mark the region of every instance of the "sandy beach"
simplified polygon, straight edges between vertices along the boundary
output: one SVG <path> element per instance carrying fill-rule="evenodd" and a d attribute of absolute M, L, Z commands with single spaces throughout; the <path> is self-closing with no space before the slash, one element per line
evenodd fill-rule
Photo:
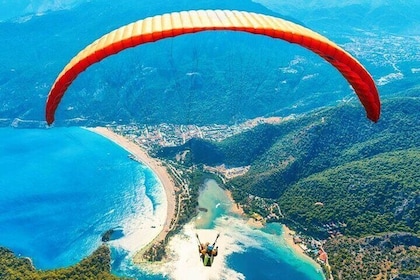
<path fill-rule="evenodd" d="M 293 237 L 295 234 L 295 232 L 286 226 L 284 225 L 282 225 L 283 235 L 283 237 L 287 245 L 291 248 L 292 248 L 295 253 L 303 259 L 307 260 L 316 265 L 317 266 L 321 266 L 315 260 L 308 256 L 300 246 L 294 242 Z"/>
<path fill-rule="evenodd" d="M 88 130 L 107 138 L 123 148 L 133 155 L 138 160 L 150 168 L 156 175 L 163 186 L 166 195 L 167 203 L 167 213 L 164 225 L 160 232 L 156 234 L 156 230 L 150 230 L 145 233 L 147 236 L 142 236 L 141 240 L 137 240 L 138 244 L 133 245 L 140 253 L 145 248 L 152 243 L 164 240 L 169 230 L 172 219 L 174 219 L 176 212 L 175 184 L 165 168 L 160 161 L 151 157 L 139 146 L 128 139 L 120 135 L 105 127 L 96 127 L 94 128 L 85 128 Z M 136 254 L 135 261 L 138 260 L 140 254 Z"/>

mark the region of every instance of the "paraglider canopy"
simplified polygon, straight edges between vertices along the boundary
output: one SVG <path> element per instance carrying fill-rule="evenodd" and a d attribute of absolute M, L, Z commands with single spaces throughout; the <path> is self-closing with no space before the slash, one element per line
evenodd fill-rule
<path fill-rule="evenodd" d="M 55 81 L 49 93 L 46 106 L 46 120 L 48 124 L 53 124 L 55 112 L 66 90 L 77 76 L 91 65 L 96 63 L 109 56 L 117 53 L 125 49 L 166 38 L 197 32 L 215 30 L 224 30 L 239 31 L 263 35 L 284 40 L 291 43 L 297 44 L 314 52 L 333 65 L 344 77 L 350 83 L 366 111 L 367 117 L 374 122 L 378 121 L 380 114 L 380 102 L 377 89 L 371 76 L 360 62 L 336 44 L 319 34 L 302 26 L 283 19 L 265 15 L 240 11 L 220 10 L 201 10 L 197 11 L 186 11 L 160 15 L 148 18 L 126 25 L 103 36 L 89 45 L 73 58 L 64 68 Z"/>

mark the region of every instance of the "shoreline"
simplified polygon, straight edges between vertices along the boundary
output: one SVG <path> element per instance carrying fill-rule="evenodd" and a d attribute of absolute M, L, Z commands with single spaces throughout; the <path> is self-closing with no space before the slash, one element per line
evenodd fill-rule
<path fill-rule="evenodd" d="M 286 245 L 292 249 L 296 255 L 303 259 L 308 261 L 314 265 L 318 266 L 316 267 L 322 270 L 321 265 L 315 260 L 306 254 L 304 250 L 297 244 L 294 242 L 293 238 L 295 234 L 295 231 L 294 231 L 285 225 L 283 223 L 282 226 L 283 233 L 282 233 L 284 241 L 285 241 Z"/>
<path fill-rule="evenodd" d="M 135 263 L 141 262 L 142 254 L 152 245 L 165 239 L 170 230 L 170 225 L 176 214 L 176 208 L 175 185 L 174 181 L 160 161 L 157 159 L 150 157 L 146 151 L 138 145 L 126 138 L 105 127 L 82 127 L 85 129 L 102 136 L 113 142 L 130 153 L 135 156 L 137 160 L 148 167 L 156 175 L 164 190 L 167 202 L 167 211 L 165 221 L 162 230 L 157 235 L 149 236 L 150 241 L 145 242 L 136 249 L 133 259 Z"/>
<path fill-rule="evenodd" d="M 294 242 L 293 237 L 295 234 L 295 232 L 284 224 L 280 224 L 282 225 L 282 232 L 280 235 L 284 241 L 286 246 L 290 248 L 297 257 L 312 264 L 317 268 L 322 271 L 321 265 L 315 260 L 306 254 L 304 250 L 300 246 Z M 252 218 L 248 217 L 245 213 L 241 205 L 235 202 L 230 191 L 226 190 L 227 197 L 230 199 L 233 204 L 230 210 L 231 212 L 240 216 L 248 219 L 246 223 L 250 226 L 256 228 L 262 228 L 266 225 L 260 221 L 256 221 Z"/>
<path fill-rule="evenodd" d="M 144 243 L 139 246 L 134 254 L 133 259 L 134 263 L 142 263 L 142 256 L 150 247 L 159 242 L 164 240 L 169 232 L 170 226 L 172 221 L 176 215 L 176 208 L 175 185 L 170 175 L 160 161 L 149 156 L 145 150 L 130 140 L 121 135 L 120 135 L 105 127 L 96 127 L 92 128 L 84 127 L 86 129 L 104 137 L 112 141 L 133 155 L 142 163 L 152 170 L 152 171 L 158 178 L 164 189 L 167 201 L 167 214 L 163 228 L 157 235 L 150 237 L 150 241 Z M 296 256 L 304 261 L 308 262 L 317 268 L 322 271 L 320 264 L 315 260 L 306 254 L 300 246 L 294 242 L 293 237 L 295 232 L 282 223 L 282 232 L 280 235 L 284 241 L 284 244 L 291 249 Z M 241 205 L 235 202 L 230 191 L 229 190 L 225 190 L 226 195 L 232 203 L 231 212 L 241 217 L 248 218 L 246 222 L 249 226 L 256 228 L 261 228 L 265 226 L 263 222 L 259 221 L 254 221 L 254 219 L 246 215 Z"/>

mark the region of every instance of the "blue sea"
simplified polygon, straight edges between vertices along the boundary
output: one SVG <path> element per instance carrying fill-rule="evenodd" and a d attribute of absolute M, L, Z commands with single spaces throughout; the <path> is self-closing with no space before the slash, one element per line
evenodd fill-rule
<path fill-rule="evenodd" d="M 121 244 L 133 233 L 133 224 L 137 228 L 160 222 L 159 208 L 166 211 L 162 186 L 152 171 L 145 166 L 129 159 L 127 151 L 105 138 L 83 128 L 24 129 L 0 128 L 0 140 L 0 244 L 13 250 L 17 255 L 30 257 L 38 269 L 51 269 L 74 264 L 94 251 L 101 243 L 101 234 L 111 228 L 120 229 L 120 243 L 117 239 L 111 243 L 114 273 L 141 279 L 182 279 L 178 276 L 184 274 L 189 270 L 204 275 L 210 271 L 219 279 L 324 279 L 318 267 L 296 255 L 284 242 L 280 224 L 271 224 L 263 229 L 254 228 L 246 224 L 242 218 L 230 212 L 232 205 L 225 193 L 214 181 L 208 181 L 203 188 L 199 200 L 200 206 L 207 208 L 209 212 L 201 213 L 169 242 L 169 254 L 173 261 L 156 266 L 144 265 L 137 267 L 131 263 L 132 252 Z M 219 239 L 220 253 L 211 269 L 199 265 L 194 234 L 197 229 L 212 229 L 222 234 Z M 196 279 L 212 279 L 212 277 Z"/>

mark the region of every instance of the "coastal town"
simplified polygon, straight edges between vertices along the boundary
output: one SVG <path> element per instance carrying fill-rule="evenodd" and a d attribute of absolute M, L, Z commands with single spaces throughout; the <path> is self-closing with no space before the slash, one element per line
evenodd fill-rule
<path fill-rule="evenodd" d="M 277 118 L 259 118 L 233 125 L 211 125 L 207 126 L 166 124 L 154 125 L 142 125 L 136 124 L 106 127 L 109 131 L 122 136 L 150 154 L 156 148 L 182 145 L 192 138 L 199 138 L 214 141 L 220 141 L 237 134 L 247 131 L 260 124 L 269 123 L 280 123 L 285 119 Z M 160 234 L 140 250 L 134 258 L 134 262 L 146 262 L 159 260 L 159 255 L 163 255 L 165 243 L 173 230 L 178 226 L 179 220 L 185 210 L 183 203 L 188 202 L 191 198 L 188 180 L 185 179 L 185 175 L 190 170 L 178 167 L 177 163 L 165 160 L 161 165 L 171 177 L 173 188 L 170 194 L 174 202 L 173 209 L 169 210 L 171 219 L 166 221 L 164 229 Z M 254 225 L 263 226 L 268 222 L 276 222 L 281 220 L 284 216 L 278 204 L 271 200 L 249 195 L 247 205 L 235 205 L 240 211 L 248 213 L 249 221 Z M 289 239 L 289 244 L 293 244 L 296 250 L 318 262 L 324 270 L 329 271 L 328 256 L 323 247 L 323 242 L 292 231 L 285 227 Z M 223 164 L 218 166 L 202 166 L 205 171 L 215 174 L 224 183 L 233 178 L 245 174 L 251 166 L 229 168 Z M 332 224 L 324 225 L 332 237 L 340 234 L 338 225 Z M 261 211 L 251 213 L 247 208 L 251 205 Z M 131 154 L 132 159 L 144 162 L 144 158 L 139 158 Z"/>
<path fill-rule="evenodd" d="M 109 129 L 131 140 L 141 147 L 150 152 L 154 147 L 167 147 L 183 145 L 189 140 L 193 138 L 198 138 L 213 141 L 221 141 L 232 136 L 244 132 L 264 123 L 271 124 L 277 124 L 286 120 L 294 119 L 293 115 L 286 118 L 275 117 L 263 118 L 262 117 L 249 120 L 244 122 L 231 125 L 221 124 L 217 124 L 202 126 L 192 125 L 180 125 L 163 123 L 158 125 L 135 124 L 127 125 L 108 126 Z"/>

